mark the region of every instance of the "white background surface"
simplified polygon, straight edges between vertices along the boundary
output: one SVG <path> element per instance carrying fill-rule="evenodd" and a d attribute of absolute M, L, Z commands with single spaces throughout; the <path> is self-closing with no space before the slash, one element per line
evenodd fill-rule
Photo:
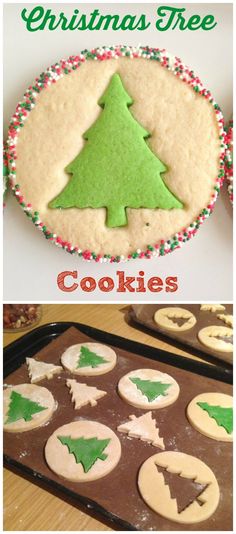
<path fill-rule="evenodd" d="M 85 262 L 61 250 L 46 241 L 38 230 L 30 223 L 12 195 L 8 193 L 4 217 L 4 301 L 92 301 L 96 300 L 107 301 L 206 301 L 210 300 L 223 301 L 232 300 L 232 210 L 225 187 L 221 192 L 214 211 L 210 218 L 203 224 L 196 236 L 187 243 L 179 250 L 162 258 L 150 260 L 135 260 L 127 263 L 115 264 L 98 264 Z M 232 4 L 174 4 L 180 7 L 185 7 L 188 18 L 193 14 L 205 15 L 213 14 L 218 23 L 215 29 L 208 31 L 181 31 L 177 29 L 159 32 L 155 29 L 156 12 L 157 6 L 169 4 L 40 4 L 56 13 L 63 11 L 67 16 L 72 15 L 75 8 L 79 8 L 81 13 L 91 13 L 95 8 L 99 9 L 101 14 L 138 14 L 145 13 L 152 25 L 145 31 L 63 31 L 59 29 L 51 31 L 28 32 L 20 16 L 22 8 L 39 4 L 5 4 L 4 9 L 4 136 L 6 136 L 9 120 L 25 90 L 44 69 L 59 60 L 75 54 L 84 49 L 104 45 L 122 44 L 135 45 L 140 44 L 164 48 L 178 56 L 198 74 L 205 85 L 211 90 L 227 121 L 231 118 L 233 106 L 232 101 Z M 125 271 L 126 275 L 137 276 L 140 270 L 144 270 L 146 282 L 151 276 L 158 276 L 164 279 L 168 276 L 178 276 L 179 289 L 174 293 L 128 293 L 116 293 L 117 271 Z M 86 276 L 94 277 L 97 282 L 103 276 L 111 276 L 115 283 L 115 290 L 105 294 L 98 289 L 90 293 L 85 293 L 79 288 L 73 293 L 64 293 L 57 288 L 57 275 L 64 270 L 77 270 L 79 280 Z"/>

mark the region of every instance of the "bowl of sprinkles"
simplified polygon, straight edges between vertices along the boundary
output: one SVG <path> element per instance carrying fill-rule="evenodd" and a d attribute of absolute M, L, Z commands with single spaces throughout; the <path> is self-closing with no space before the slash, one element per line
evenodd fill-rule
<path fill-rule="evenodd" d="M 46 239 L 66 251 L 89 261 L 113 263 L 139 258 L 160 257 L 178 249 L 195 235 L 199 228 L 212 212 L 225 176 L 226 135 L 222 113 L 209 90 L 203 85 L 198 76 L 178 58 L 161 49 L 148 47 L 108 46 L 82 52 L 60 61 L 42 73 L 26 91 L 11 120 L 8 132 L 6 157 L 9 175 L 9 185 L 25 214 Z"/>

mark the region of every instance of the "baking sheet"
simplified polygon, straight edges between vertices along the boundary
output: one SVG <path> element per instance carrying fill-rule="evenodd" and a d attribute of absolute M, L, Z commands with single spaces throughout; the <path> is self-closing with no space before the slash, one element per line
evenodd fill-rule
<path fill-rule="evenodd" d="M 59 489 L 63 499 L 71 496 L 91 510 L 111 519 L 116 525 L 125 530 L 159 530 L 178 531 L 211 530 L 220 531 L 232 530 L 232 447 L 230 443 L 218 442 L 203 436 L 191 427 L 186 418 L 185 411 L 188 402 L 200 392 L 215 391 L 232 394 L 232 388 L 229 384 L 160 362 L 149 359 L 113 345 L 118 357 L 117 366 L 109 373 L 95 377 L 86 377 L 86 383 L 107 391 L 107 395 L 99 401 L 96 407 L 86 406 L 77 411 L 74 410 L 69 391 L 65 384 L 65 379 L 72 375 L 65 371 L 50 380 L 41 380 L 40 385 L 47 387 L 53 394 L 58 404 L 58 408 L 49 422 L 44 426 L 22 434 L 4 433 L 4 452 L 7 463 L 15 465 L 24 473 L 31 473 L 35 481 L 42 480 L 47 483 L 50 489 Z M 163 518 L 148 508 L 140 496 L 137 486 L 137 476 L 140 465 L 149 457 L 159 451 L 157 448 L 116 431 L 117 426 L 127 420 L 130 413 L 139 416 L 144 412 L 125 403 L 118 395 L 116 387 L 120 378 L 128 372 L 142 367 L 156 369 L 171 374 L 180 385 L 180 396 L 174 404 L 166 408 L 153 411 L 166 445 L 166 450 L 180 451 L 197 456 L 211 468 L 217 477 L 221 494 L 219 506 L 211 518 L 195 525 L 181 525 Z M 94 420 L 107 425 L 115 431 L 121 441 L 122 455 L 118 466 L 107 476 L 102 479 L 88 483 L 73 483 L 60 478 L 49 469 L 44 459 L 44 447 L 48 438 L 59 426 L 82 418 Z M 91 335 L 87 336 L 76 328 L 71 327 L 37 353 L 37 359 L 48 362 L 59 363 L 61 354 L 70 345 L 93 340 L 91 336 L 94 332 L 90 329 Z M 6 384 L 17 384 L 29 381 L 26 365 L 24 363 L 4 380 Z M 108 336 L 110 346 L 112 336 L 104 333 L 103 338 L 104 344 Z M 36 339 L 33 346 L 33 352 L 37 351 Z M 123 347 L 128 342 L 123 339 Z"/>
<path fill-rule="evenodd" d="M 222 352 L 216 351 L 203 345 L 198 339 L 198 332 L 203 328 L 210 325 L 227 326 L 223 321 L 217 318 L 217 314 L 233 314 L 233 306 L 230 304 L 224 304 L 226 310 L 214 312 L 200 310 L 200 304 L 178 304 L 174 305 L 168 304 L 163 305 L 151 304 L 142 305 L 138 304 L 132 306 L 129 316 L 134 322 L 143 326 L 156 333 L 168 338 L 168 341 L 176 342 L 181 345 L 186 351 L 186 348 L 201 353 L 202 356 L 207 355 L 227 363 L 232 364 L 233 362 L 233 353 Z M 163 328 L 154 322 L 154 314 L 159 309 L 165 308 L 167 307 L 180 307 L 188 310 L 193 313 L 197 320 L 196 324 L 191 329 L 180 332 L 171 331 Z"/>

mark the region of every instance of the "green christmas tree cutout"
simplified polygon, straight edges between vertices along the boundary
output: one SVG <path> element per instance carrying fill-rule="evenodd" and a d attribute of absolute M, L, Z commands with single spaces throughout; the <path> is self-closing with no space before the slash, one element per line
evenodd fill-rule
<path fill-rule="evenodd" d="M 5 423 L 6 424 L 12 423 L 22 419 L 26 421 L 31 421 L 33 415 L 42 411 L 47 408 L 40 405 L 40 404 L 29 399 L 25 397 L 13 390 L 11 393 L 10 400 L 9 408 L 7 414 L 7 419 Z"/>
<path fill-rule="evenodd" d="M 103 110 L 94 124 L 84 133 L 83 138 L 87 141 L 79 154 L 64 170 L 73 176 L 61 193 L 49 203 L 49 208 L 106 208 L 107 212 L 106 223 L 107 227 L 116 227 L 128 225 L 126 210 L 127 207 L 135 209 L 142 208 L 169 210 L 175 208 L 183 208 L 183 204 L 173 195 L 163 181 L 161 174 L 168 169 L 150 149 L 146 141 L 150 135 L 136 120 L 128 109 L 134 102 L 124 88 L 120 76 L 116 73 L 112 77 L 108 87 L 98 103 Z"/>
<path fill-rule="evenodd" d="M 207 411 L 208 415 L 215 420 L 218 426 L 222 426 L 226 431 L 230 435 L 233 431 L 233 408 L 229 407 L 214 406 L 210 405 L 206 402 L 197 402 L 197 405 L 202 409 L 206 411 Z"/>
<path fill-rule="evenodd" d="M 77 464 L 81 463 L 83 467 L 85 473 L 87 473 L 95 463 L 99 459 L 105 461 L 108 455 L 103 452 L 107 446 L 111 438 L 100 440 L 96 437 L 85 439 L 87 438 L 82 437 L 74 439 L 69 436 L 57 436 L 60 442 L 68 447 L 69 453 L 74 455 Z"/>
<path fill-rule="evenodd" d="M 87 367 L 89 366 L 93 368 L 96 368 L 101 365 L 107 363 L 109 363 L 104 357 L 99 355 L 94 352 L 90 351 L 87 347 L 82 346 L 81 349 L 79 358 L 77 364 L 77 368 Z"/>
<path fill-rule="evenodd" d="M 148 402 L 152 402 L 154 400 L 159 396 L 165 396 L 166 394 L 166 390 L 172 385 L 170 384 L 163 383 L 159 381 L 143 380 L 137 377 L 133 377 L 135 378 L 130 378 L 130 381 L 134 383 L 141 392 L 142 394 L 148 398 Z"/>

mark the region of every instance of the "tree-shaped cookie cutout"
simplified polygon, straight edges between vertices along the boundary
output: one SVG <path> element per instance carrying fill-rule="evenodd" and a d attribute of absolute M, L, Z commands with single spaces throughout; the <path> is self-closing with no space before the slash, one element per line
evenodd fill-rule
<path fill-rule="evenodd" d="M 112 77 L 108 87 L 98 103 L 103 110 L 96 121 L 89 130 L 84 133 L 83 137 L 87 142 L 82 150 L 78 155 L 65 169 L 72 177 L 67 185 L 59 195 L 49 203 L 49 208 L 106 208 L 107 212 L 106 223 L 107 227 L 116 227 L 128 225 L 126 208 L 159 208 L 165 210 L 176 208 L 183 208 L 183 204 L 172 194 L 164 183 L 161 174 L 167 170 L 165 166 L 151 150 L 145 140 L 151 135 L 135 120 L 128 108 L 134 102 L 124 88 L 120 76 L 116 73 Z"/>
<path fill-rule="evenodd" d="M 94 352 L 91 351 L 88 347 L 82 346 L 81 349 L 79 358 L 77 364 L 77 368 L 88 367 L 96 368 L 103 364 L 108 362 L 104 357 L 99 355 Z"/>
<path fill-rule="evenodd" d="M 229 407 L 214 406 L 210 405 L 206 402 L 197 402 L 197 405 L 208 413 L 210 417 L 214 419 L 216 422 L 218 426 L 222 426 L 226 431 L 228 434 L 232 434 L 233 430 L 233 408 Z"/>
<path fill-rule="evenodd" d="M 42 406 L 37 402 L 32 401 L 13 390 L 11 393 L 10 400 L 9 408 L 7 414 L 7 418 L 5 424 L 12 423 L 22 419 L 26 421 L 31 421 L 33 415 L 47 409 Z"/>
<path fill-rule="evenodd" d="M 180 514 L 191 504 L 196 500 L 200 507 L 205 503 L 205 498 L 201 497 L 202 493 L 204 492 L 208 485 L 209 484 L 202 484 L 193 479 L 185 478 L 181 473 L 171 472 L 167 468 L 160 466 L 157 463 L 156 465 L 158 472 L 162 473 L 166 484 L 168 485 L 170 492 L 171 498 L 176 500 L 178 512 Z"/>
<path fill-rule="evenodd" d="M 95 387 L 87 385 L 83 383 L 79 383 L 74 379 L 67 379 L 66 384 L 70 389 L 70 392 L 72 396 L 72 400 L 75 404 L 75 409 L 78 409 L 88 404 L 92 406 L 97 406 L 97 400 L 101 398 L 108 393 L 104 392 L 106 391 L 99 390 Z"/>
<path fill-rule="evenodd" d="M 63 369 L 61 366 L 56 365 L 49 363 L 42 362 L 38 361 L 33 358 L 26 358 L 26 362 L 28 366 L 28 370 L 31 381 L 31 383 L 36 383 L 44 379 L 45 378 L 50 379 L 52 378 L 54 374 L 60 373 Z"/>
<path fill-rule="evenodd" d="M 141 393 L 147 397 L 148 401 L 149 402 L 150 402 L 154 401 L 157 397 L 166 395 L 166 392 L 171 385 L 172 384 L 161 383 L 163 382 L 159 381 L 144 380 L 137 377 L 133 377 L 129 380 L 134 383 L 141 392 Z"/>
<path fill-rule="evenodd" d="M 149 443 L 154 446 L 158 447 L 165 450 L 164 440 L 159 435 L 159 430 L 156 426 L 156 420 L 152 418 L 152 413 L 151 411 L 139 417 L 132 415 L 129 416 L 130 419 L 131 420 L 118 426 L 117 431 L 127 433 L 131 437 L 138 438 Z"/>
<path fill-rule="evenodd" d="M 102 460 L 102 461 L 106 460 L 107 456 L 103 451 L 107 446 L 111 438 L 100 440 L 95 437 L 86 439 L 82 437 L 75 439 L 68 436 L 57 436 L 61 443 L 67 446 L 70 454 L 73 454 L 75 459 L 76 463 L 81 463 L 83 467 L 84 472 L 87 473 L 98 459 Z"/>

